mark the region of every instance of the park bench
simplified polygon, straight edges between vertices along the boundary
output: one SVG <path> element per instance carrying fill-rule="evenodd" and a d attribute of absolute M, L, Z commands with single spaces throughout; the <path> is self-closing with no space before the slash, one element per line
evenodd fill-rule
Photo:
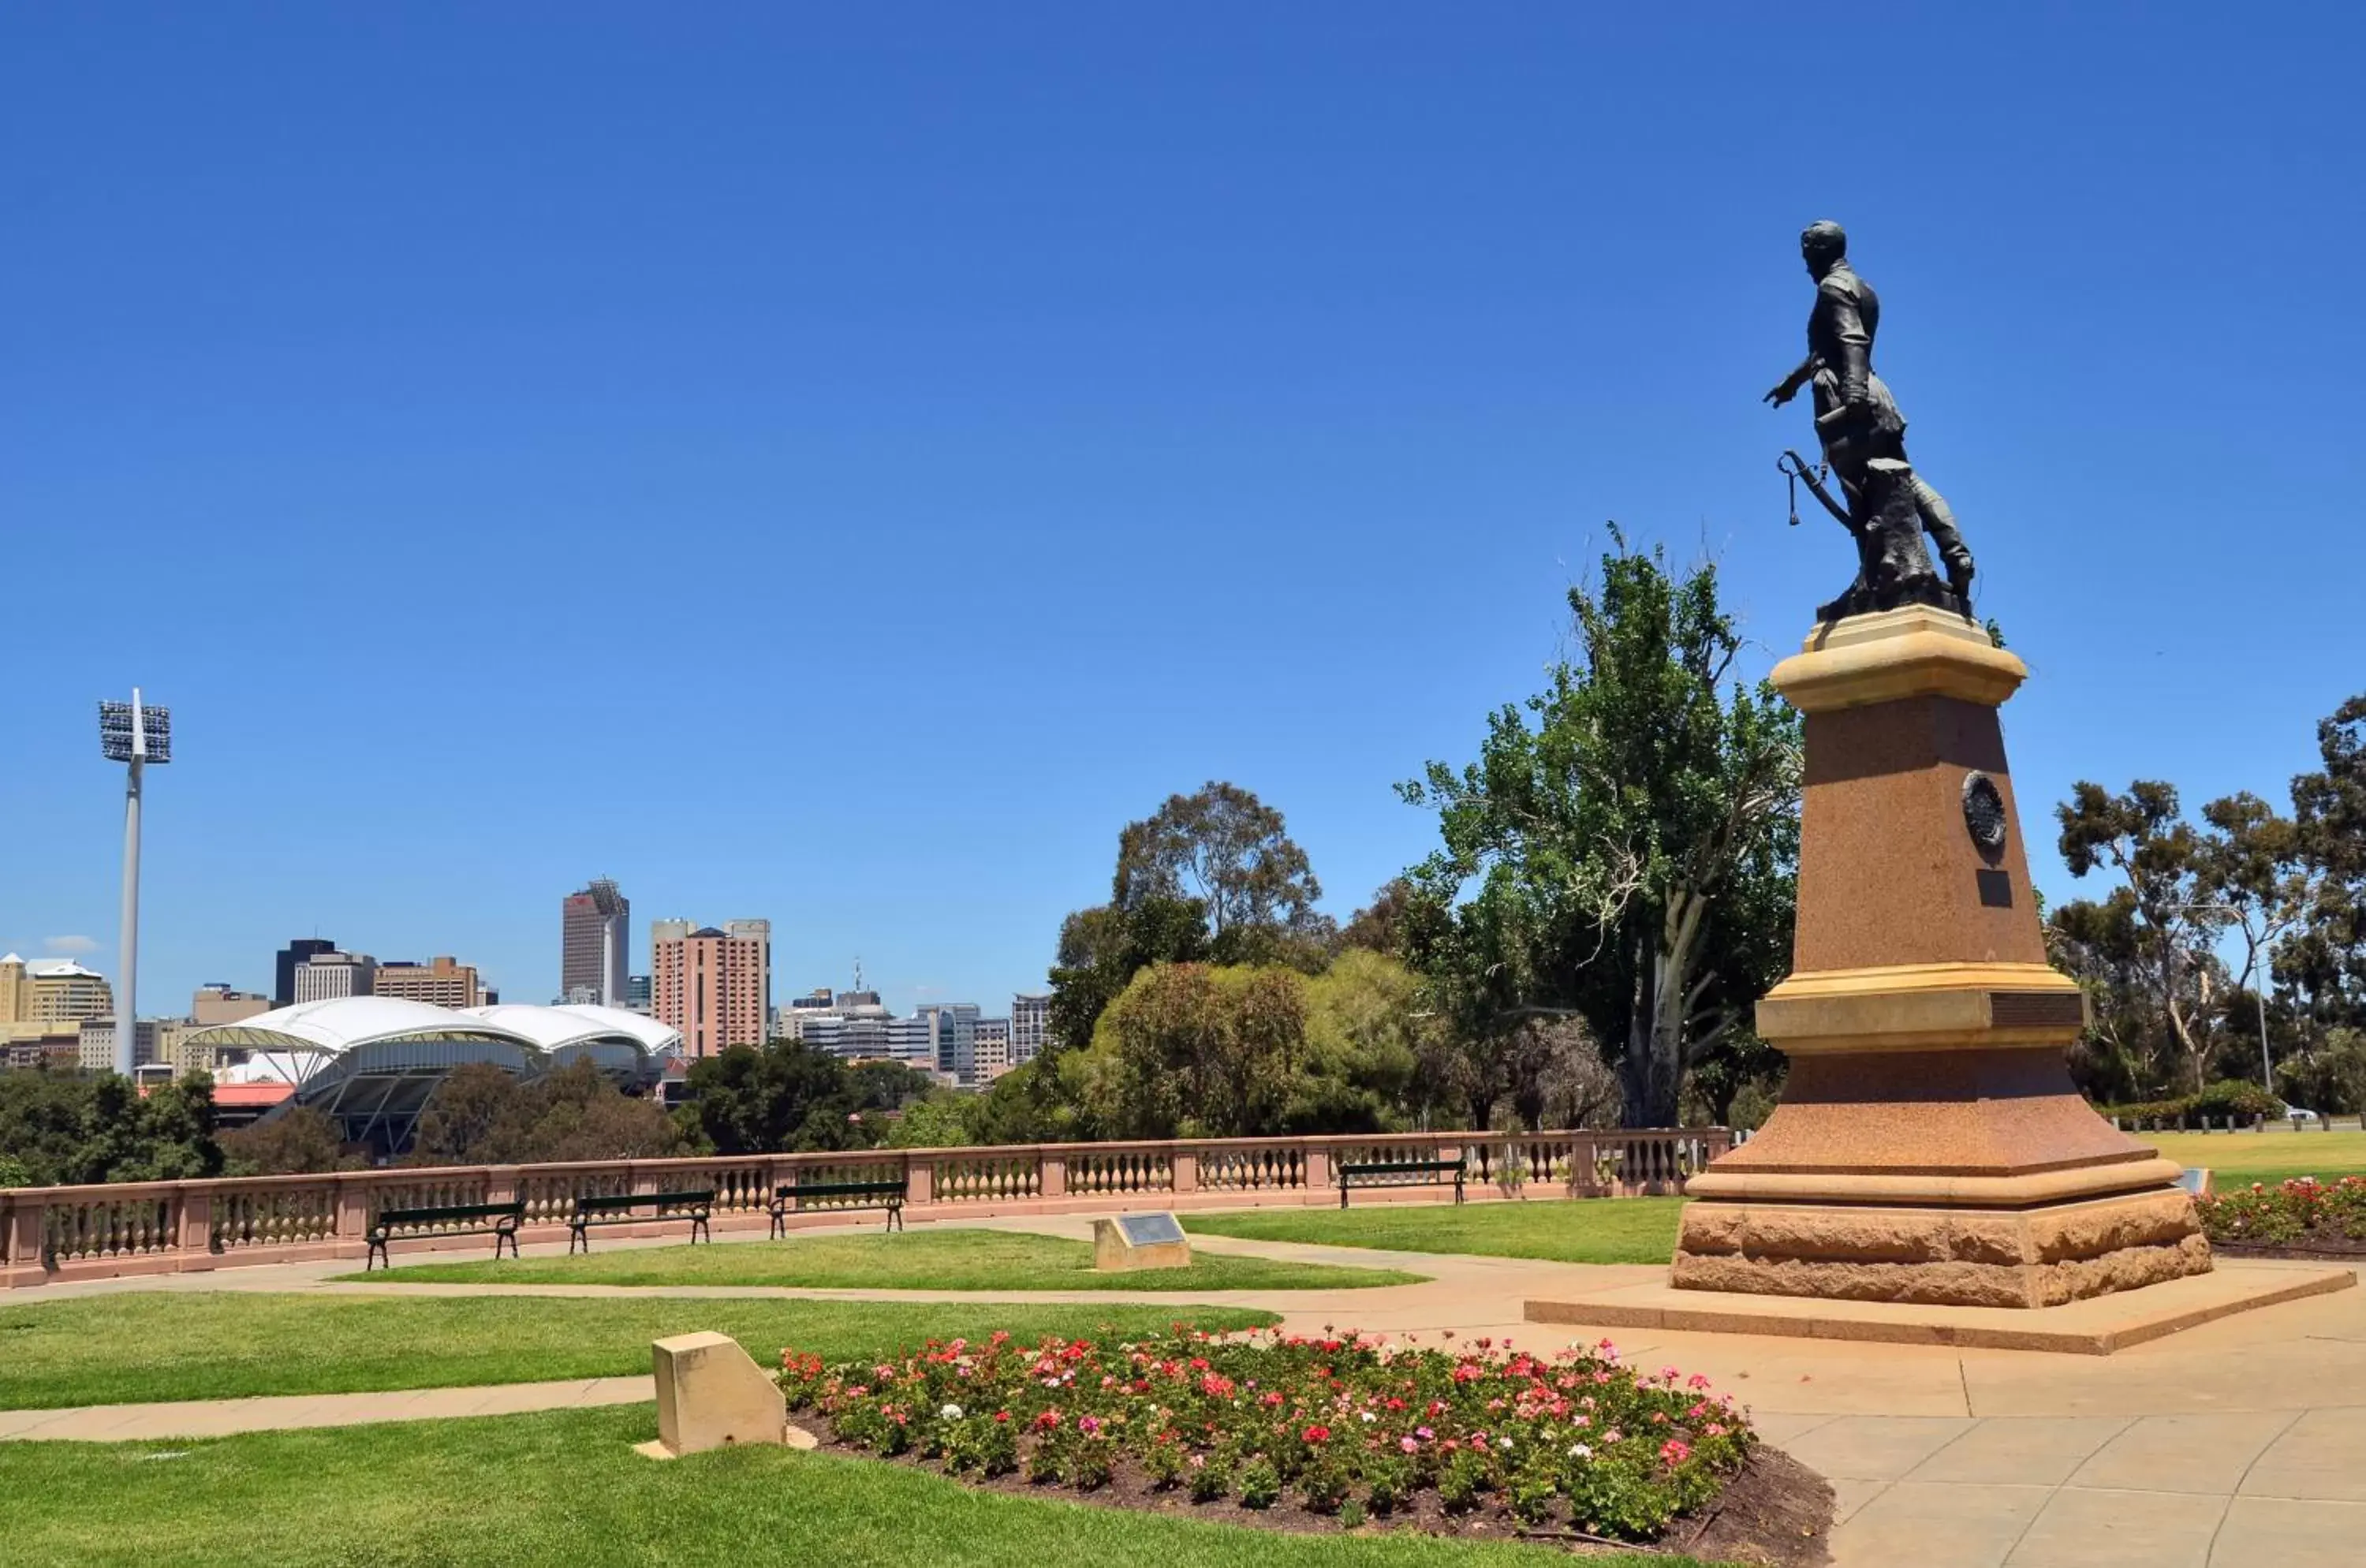
<path fill-rule="evenodd" d="M 647 1194 L 583 1195 L 576 1197 L 574 1212 L 569 1220 L 569 1256 L 580 1247 L 586 1255 L 589 1250 L 589 1229 L 594 1226 L 641 1223 L 646 1219 L 688 1218 L 691 1224 L 690 1244 L 695 1245 L 703 1232 L 712 1242 L 709 1216 L 715 1192 L 711 1190 Z M 634 1210 L 652 1205 L 649 1216 L 637 1215 Z"/>
<path fill-rule="evenodd" d="M 367 1247 L 365 1272 L 377 1260 L 391 1265 L 387 1247 L 397 1227 L 449 1225 L 458 1223 L 459 1228 L 436 1230 L 425 1234 L 438 1235 L 491 1235 L 495 1241 L 495 1257 L 498 1260 L 505 1239 L 513 1258 L 517 1256 L 517 1232 L 523 1221 L 524 1203 L 521 1201 L 381 1210 L 366 1233 Z"/>
<path fill-rule="evenodd" d="M 900 1178 L 891 1179 L 805 1183 L 777 1186 L 769 1211 L 772 1220 L 771 1237 L 781 1238 L 786 1235 L 785 1219 L 790 1213 L 809 1212 L 805 1201 L 809 1198 L 833 1200 L 817 1207 L 828 1209 L 855 1209 L 884 1207 L 887 1212 L 887 1230 L 903 1229 L 902 1209 L 907 1190 L 906 1181 Z"/>
<path fill-rule="evenodd" d="M 1367 1185 L 1452 1185 L 1455 1203 L 1464 1202 L 1465 1166 L 1461 1158 L 1411 1161 L 1341 1163 L 1337 1168 L 1341 1209 L 1348 1208 L 1350 1186 L 1360 1180 Z"/>

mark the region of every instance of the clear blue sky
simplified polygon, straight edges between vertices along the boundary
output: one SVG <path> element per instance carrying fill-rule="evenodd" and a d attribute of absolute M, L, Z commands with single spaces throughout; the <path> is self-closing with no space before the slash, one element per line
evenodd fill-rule
<path fill-rule="evenodd" d="M 772 917 L 779 995 L 866 970 L 896 1007 L 1039 985 L 1062 914 L 1104 897 L 1119 826 L 1213 776 L 1282 807 L 1342 916 L 1433 840 L 1390 784 L 1475 748 L 1487 709 L 1534 690 L 1605 524 L 1720 561 L 1731 601 L 1766 650 L 1790 648 L 1851 564 L 1828 523 L 1786 530 L 1775 453 L 1808 442 L 1808 412 L 1757 401 L 1802 350 L 1801 224 L 1837 217 L 1887 306 L 1878 360 L 1983 562 L 1984 602 L 2035 671 L 2006 721 L 2043 886 L 2067 893 L 2045 811 L 2079 776 L 2270 794 L 2313 759 L 2313 721 L 2366 683 L 2360 496 L 2360 20 L 2348 6 L 1789 8 L 1356 4 L 1327 6 L 13 6 L 0 20 L 1 516 L 8 676 L 0 694 L 0 945 L 115 958 L 120 773 L 96 758 L 93 703 L 140 683 L 174 707 L 181 757 L 151 785 L 142 1010 L 177 1010 L 201 979 L 267 987 L 274 948 L 315 931 L 384 957 L 457 953 L 521 1000 L 556 986 L 559 896 L 606 873 L 634 899 L 637 968 L 651 917 Z"/>

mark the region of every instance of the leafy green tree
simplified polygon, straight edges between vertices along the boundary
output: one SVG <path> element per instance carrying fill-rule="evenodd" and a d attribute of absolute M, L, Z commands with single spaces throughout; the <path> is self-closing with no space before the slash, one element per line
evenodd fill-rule
<path fill-rule="evenodd" d="M 899 1148 L 963 1147 L 974 1142 L 969 1126 L 971 1108 L 983 1102 L 980 1099 L 945 1095 L 907 1105 L 894 1122 L 885 1141 L 888 1146 Z"/>
<path fill-rule="evenodd" d="M 1128 910 L 1147 900 L 1197 899 L 1203 907 L 1214 939 L 1237 927 L 1296 931 L 1313 919 L 1322 892 L 1305 852 L 1288 836 L 1282 813 L 1261 803 L 1255 794 L 1227 782 L 1211 781 L 1192 795 L 1174 795 L 1153 816 L 1121 829 L 1111 903 Z"/>
<path fill-rule="evenodd" d="M 1376 891 L 1369 905 L 1356 910 L 1338 935 L 1341 948 L 1357 948 L 1394 956 L 1402 953 L 1405 942 L 1404 922 L 1416 892 L 1410 880 L 1403 876 L 1393 878 Z"/>
<path fill-rule="evenodd" d="M 735 1046 L 691 1064 L 684 1085 L 691 1102 L 682 1114 L 696 1135 L 715 1152 L 727 1155 L 856 1149 L 875 1146 L 888 1133 L 891 1112 L 926 1095 L 932 1080 L 897 1063 L 852 1065 L 806 1043 L 775 1039 L 763 1047 Z"/>
<path fill-rule="evenodd" d="M 1570 590 L 1576 656 L 1552 667 L 1546 692 L 1494 714 L 1478 761 L 1459 771 L 1434 761 L 1423 780 L 1400 786 L 1407 801 L 1436 809 L 1444 847 L 1411 874 L 1436 913 L 1425 921 L 1427 961 L 1459 1027 L 1478 1042 L 1508 1040 L 1512 1024 L 1532 1016 L 1580 1017 L 1618 1070 L 1628 1124 L 1672 1124 L 1688 1070 L 1735 1035 L 1787 962 L 1794 907 L 1801 750 L 1797 717 L 1768 685 L 1728 684 L 1741 639 L 1720 604 L 1713 565 L 1671 576 L 1662 552 L 1636 553 L 1615 529 L 1598 587 Z"/>
<path fill-rule="evenodd" d="M 221 1173 L 225 1158 L 216 1138 L 210 1077 L 199 1073 L 152 1088 L 143 1097 L 131 1080 L 108 1073 L 87 1077 L 34 1072 L 0 1073 L 0 1156 L 15 1159 L 29 1185 L 87 1184 L 205 1178 Z"/>
<path fill-rule="evenodd" d="M 2097 915 L 2066 907 L 2056 922 L 2124 943 L 2114 953 L 2135 992 L 2165 1027 L 2196 1093 L 2203 1087 L 2214 1042 L 2210 1028 L 2215 994 L 2225 988 L 2221 965 L 2211 949 L 2229 917 L 2203 894 L 2203 840 L 2182 816 L 2177 789 L 2162 781 L 2137 780 L 2116 795 L 2086 780 L 2074 784 L 2071 799 L 2056 807 L 2060 852 L 2074 877 L 2108 868 L 2122 879 Z"/>
<path fill-rule="evenodd" d="M 335 1121 L 315 1108 L 296 1106 L 244 1128 L 226 1131 L 219 1137 L 226 1157 L 225 1174 L 236 1176 L 320 1173 L 365 1168 L 367 1162 L 362 1150 L 344 1142 Z"/>
<path fill-rule="evenodd" d="M 2308 1016 L 2315 1026 L 2366 1029 L 2366 693 L 2348 700 L 2316 727 L 2322 768 L 2295 777 L 2292 784 L 2294 832 L 2301 862 L 2313 881 L 2307 919 L 2279 953 L 2279 966 L 2306 998 Z"/>
<path fill-rule="evenodd" d="M 422 1111 L 406 1166 L 504 1164 L 668 1157 L 690 1152 L 689 1141 L 662 1107 L 651 1100 L 625 1095 L 590 1060 L 578 1060 L 566 1067 L 524 1081 L 490 1063 L 465 1064 L 449 1073 Z"/>
<path fill-rule="evenodd" d="M 1102 1013 L 1140 970 L 1155 964 L 1199 962 L 1210 957 L 1205 907 L 1197 898 L 1142 897 L 1128 905 L 1111 904 L 1073 912 L 1063 923 L 1055 964 L 1050 974 L 1052 995 L 1048 1007 L 1047 1031 L 1055 1048 L 1081 1049 L 1090 1043 Z"/>

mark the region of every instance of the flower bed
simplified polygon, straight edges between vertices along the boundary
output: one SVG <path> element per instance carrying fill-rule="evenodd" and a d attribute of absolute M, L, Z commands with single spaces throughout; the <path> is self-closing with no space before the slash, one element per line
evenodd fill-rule
<path fill-rule="evenodd" d="M 1610 1342 L 1544 1359 L 1482 1339 L 1464 1346 L 1389 1348 L 1356 1334 L 1312 1339 L 1268 1333 L 1231 1339 L 1179 1331 L 1156 1342 L 1100 1346 L 1083 1340 L 1024 1346 L 997 1332 L 985 1341 L 950 1340 L 894 1362 L 830 1364 L 790 1349 L 779 1376 L 792 1410 L 826 1421 L 831 1440 L 863 1451 L 940 1462 L 950 1474 L 1159 1499 L 1154 1506 L 1227 1506 L 1257 1513 L 1284 1508 L 1352 1528 L 1370 1517 L 1454 1530 L 1501 1519 L 1506 1528 L 1648 1541 L 1714 1497 L 1741 1468 L 1755 1441 L 1745 1416 L 1698 1376 L 1627 1369 Z"/>
<path fill-rule="evenodd" d="M 2257 1184 L 2200 1198 L 2198 1207 L 2205 1235 L 2214 1245 L 2238 1253 L 2248 1251 L 2294 1256 L 2355 1256 L 2366 1253 L 2366 1178 L 2351 1176 L 2326 1184 L 2307 1177 L 2285 1181 L 2275 1187 Z"/>

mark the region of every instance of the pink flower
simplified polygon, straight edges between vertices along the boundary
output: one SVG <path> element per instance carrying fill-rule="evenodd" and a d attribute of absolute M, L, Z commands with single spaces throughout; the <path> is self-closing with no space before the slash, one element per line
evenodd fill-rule
<path fill-rule="evenodd" d="M 1660 1451 L 1661 1459 L 1671 1466 L 1680 1465 L 1689 1458 L 1691 1450 L 1686 1443 L 1672 1438 L 1662 1445 Z"/>
<path fill-rule="evenodd" d="M 1414 1438 L 1408 1436 L 1401 1438 L 1399 1444 L 1401 1450 L 1408 1454 L 1417 1453 L 1420 1444 Z"/>

